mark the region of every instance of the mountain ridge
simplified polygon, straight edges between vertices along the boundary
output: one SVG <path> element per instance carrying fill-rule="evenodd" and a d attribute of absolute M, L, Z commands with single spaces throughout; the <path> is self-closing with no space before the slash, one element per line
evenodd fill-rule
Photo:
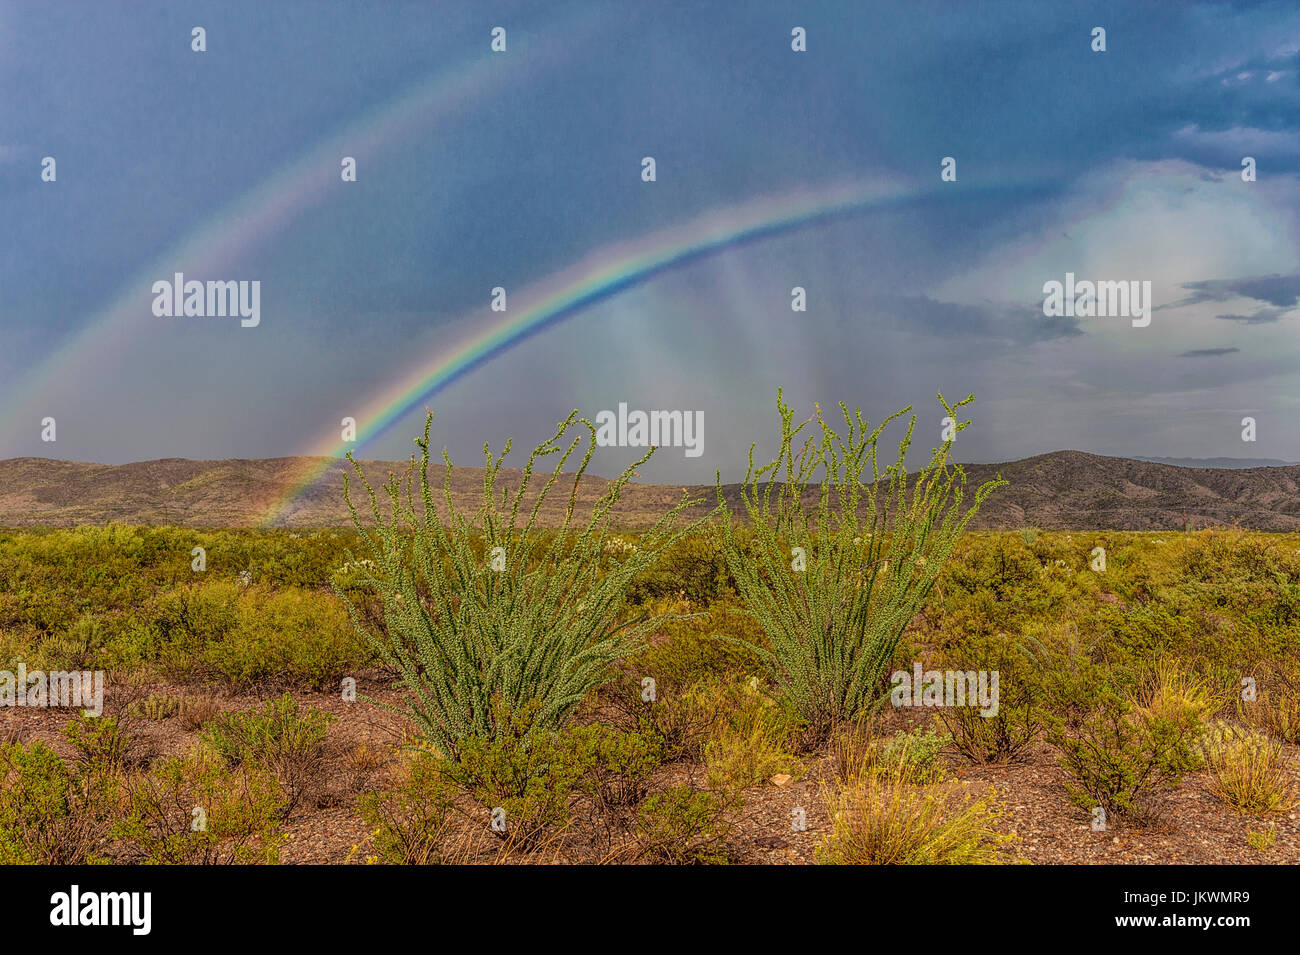
<path fill-rule="evenodd" d="M 1300 531 L 1300 464 L 1221 468 L 1193 467 L 1063 449 L 1001 464 L 963 464 L 972 487 L 999 474 L 1012 483 L 993 494 L 970 526 L 987 529 L 1034 527 L 1046 529 L 1178 530 L 1187 527 L 1235 525 L 1257 530 Z M 209 460 L 169 458 L 115 465 L 28 457 L 0 460 L 0 527 L 63 526 L 120 522 L 233 528 L 255 526 L 286 493 L 329 459 L 314 457 Z M 679 501 L 684 490 L 707 506 L 714 501 L 714 485 L 679 486 L 630 483 L 611 515 L 613 525 L 643 527 Z M 311 486 L 279 514 L 276 526 L 325 527 L 350 525 L 350 517 L 342 499 L 338 473 Z M 482 493 L 482 469 L 457 466 L 453 472 L 452 500 L 458 508 L 476 509 Z M 578 516 L 586 516 L 610 480 L 586 475 L 578 491 Z M 392 472 L 405 472 L 410 461 L 360 461 L 373 486 Z M 571 485 L 566 481 L 540 513 L 542 524 L 559 524 Z M 430 482 L 440 499 L 445 467 L 430 463 Z M 518 469 L 501 469 L 501 485 L 514 489 L 523 475 Z M 723 485 L 724 496 L 735 506 L 739 501 L 739 484 Z M 340 472 L 348 462 L 336 458 Z"/>

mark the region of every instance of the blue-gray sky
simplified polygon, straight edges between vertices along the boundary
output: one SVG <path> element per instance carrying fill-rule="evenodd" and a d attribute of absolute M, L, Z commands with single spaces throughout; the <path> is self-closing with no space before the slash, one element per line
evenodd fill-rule
<path fill-rule="evenodd" d="M 750 440 L 770 448 L 778 385 L 801 411 L 846 401 L 872 418 L 915 403 L 924 447 L 939 441 L 937 392 L 977 397 L 957 458 L 999 461 L 1066 447 L 1126 456 L 1300 458 L 1300 6 L 1290 3 L 604 3 L 169 3 L 0 2 L 0 458 L 27 455 L 113 463 L 162 457 L 268 457 L 312 451 L 417 363 L 492 322 L 491 289 L 526 290 L 622 246 L 749 203 L 856 182 L 921 196 L 698 257 L 599 301 L 475 368 L 433 398 L 436 440 L 464 464 L 480 464 L 483 441 L 532 446 L 571 409 L 677 409 L 703 412 L 704 454 L 662 448 L 642 478 L 678 482 L 742 477 Z M 1042 284 L 1070 273 L 1089 280 L 1150 280 L 1157 309 L 1145 329 L 1120 318 L 1047 319 Z M 152 284 L 179 271 L 189 279 L 261 281 L 261 322 L 154 316 Z M 422 421 L 418 408 L 361 449 L 365 457 L 405 457 Z M 595 470 L 614 473 L 632 452 L 603 449 Z M 340 180 L 341 157 L 357 157 L 357 182 Z M 791 311 L 791 287 L 807 289 L 807 311 Z M 940 182 L 940 161 L 956 158 L 957 181 Z M 1241 441 L 1244 416 L 1257 419 L 1257 442 Z M 643 156 L 656 158 L 656 182 L 641 181 Z M 45 416 L 57 419 L 57 441 L 40 440 Z M 506 52 L 489 49 L 495 26 L 506 28 Z M 792 28 L 805 28 L 807 52 L 791 50 Z M 192 28 L 206 30 L 206 53 L 191 50 Z M 41 181 L 45 156 L 56 158 L 57 181 Z M 1092 51 L 1094 26 L 1106 29 L 1106 52 Z M 1257 181 L 1242 182 L 1245 156 L 1256 160 Z"/>

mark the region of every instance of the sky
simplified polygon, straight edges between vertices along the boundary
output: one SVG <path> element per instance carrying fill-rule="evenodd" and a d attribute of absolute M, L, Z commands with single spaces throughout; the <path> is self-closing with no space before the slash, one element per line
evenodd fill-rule
<path fill-rule="evenodd" d="M 1005 461 L 1065 448 L 1122 456 L 1300 458 L 1300 3 L 1021 2 L 463 3 L 37 2 L 0 2 L 0 454 L 99 462 L 331 454 L 403 459 L 432 408 L 434 444 L 469 466 L 513 437 L 516 464 L 575 407 L 588 417 L 619 409 L 691 412 L 702 425 L 699 453 L 663 446 L 641 470 L 641 480 L 690 484 L 743 478 L 750 444 L 774 450 L 777 387 L 801 416 L 845 402 L 874 421 L 912 404 L 920 446 L 939 444 L 944 414 L 935 396 L 976 397 L 953 452 L 958 461 Z M 1150 318 L 1044 315 L 1045 283 L 1077 280 L 1150 282 Z M 159 314 L 155 282 L 258 281 L 257 325 L 229 316 Z M 600 447 L 592 470 L 614 475 L 643 449 Z M 343 418 L 356 417 L 357 440 L 344 440 Z"/>

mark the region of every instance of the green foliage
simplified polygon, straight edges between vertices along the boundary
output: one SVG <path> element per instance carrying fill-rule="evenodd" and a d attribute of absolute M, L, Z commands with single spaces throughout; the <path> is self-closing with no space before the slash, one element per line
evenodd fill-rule
<path fill-rule="evenodd" d="M 617 724 L 628 731 L 646 727 L 663 738 L 665 761 L 702 758 L 704 746 L 718 718 L 720 709 L 730 705 L 726 687 L 766 672 L 754 640 L 744 629 L 750 618 L 736 611 L 725 598 L 710 607 L 710 612 L 667 621 L 653 643 L 625 660 L 621 672 L 606 688 L 601 700 L 613 706 Z M 654 699 L 648 698 L 647 680 L 654 680 Z"/>
<path fill-rule="evenodd" d="M 233 687 L 274 684 L 287 680 L 315 690 L 338 686 L 339 679 L 370 663 L 371 655 L 352 630 L 345 609 L 320 594 L 301 590 L 263 592 L 257 589 L 239 602 L 236 629 L 220 647 L 208 647 L 203 660 Z"/>
<path fill-rule="evenodd" d="M 938 668 L 962 671 L 981 670 L 999 674 L 997 711 L 987 716 L 976 706 L 944 707 L 937 715 L 951 736 L 956 749 L 969 760 L 976 763 L 990 763 L 1017 759 L 1036 738 L 1040 727 L 1044 692 L 1038 662 L 1029 650 L 1017 640 L 1004 634 L 991 636 L 975 636 L 962 640 L 939 655 Z"/>
<path fill-rule="evenodd" d="M 716 532 L 689 534 L 666 548 L 657 560 L 643 569 L 630 586 L 629 597 L 640 604 L 652 599 L 680 597 L 699 605 L 707 605 L 734 590 L 734 584 L 728 573 L 724 554 Z"/>
<path fill-rule="evenodd" d="M 1282 811 L 1292 808 L 1296 802 L 1296 788 L 1282 746 L 1261 733 L 1242 729 L 1223 722 L 1217 721 L 1209 725 L 1199 741 L 1199 748 L 1209 775 L 1209 789 L 1236 811 L 1243 814 Z"/>
<path fill-rule="evenodd" d="M 718 681 L 705 678 L 685 689 L 670 684 L 664 689 L 656 688 L 653 698 L 647 698 L 648 688 L 635 675 L 624 673 L 608 686 L 609 699 L 616 710 L 611 717 L 620 728 L 630 732 L 641 731 L 653 733 L 663 740 L 663 757 L 665 762 L 702 758 L 704 745 L 718 715 L 719 699 L 713 689 Z"/>
<path fill-rule="evenodd" d="M 112 829 L 121 799 L 120 779 L 101 759 L 83 760 L 69 767 L 51 748 L 39 741 L 26 745 L 15 743 L 0 744 L 0 864 L 75 865 L 106 862 Z"/>
<path fill-rule="evenodd" d="M 260 713 L 228 711 L 209 722 L 201 736 L 231 768 L 247 761 L 273 762 L 281 758 L 303 756 L 318 752 L 335 717 L 323 711 L 311 708 L 301 711 L 290 693 L 268 702 Z"/>
<path fill-rule="evenodd" d="M 320 686 L 367 663 L 371 655 L 333 596 L 322 589 L 352 537 L 333 532 L 233 531 L 193 531 L 185 528 L 112 526 L 0 534 L 0 665 L 22 659 L 32 668 L 66 669 L 151 667 L 168 680 L 222 680 L 241 688 L 259 683 Z M 190 569 L 191 549 L 197 545 L 208 549 L 208 570 L 199 574 Z M 238 574 L 250 567 L 255 585 L 243 587 Z"/>
<path fill-rule="evenodd" d="M 793 411 L 777 393 L 783 431 L 778 455 L 768 464 L 755 470 L 751 446 L 749 467 L 742 491 L 742 503 L 753 532 L 752 546 L 741 543 L 730 509 L 724 507 L 723 550 L 740 597 L 766 633 L 770 644 L 761 650 L 772 677 L 795 704 L 808 727 L 810 741 L 824 741 L 841 722 L 854 720 L 883 701 L 884 679 L 905 628 L 924 604 L 957 538 L 989 493 L 1005 482 L 991 481 L 978 488 L 973 504 L 963 513 L 964 470 L 948 465 L 951 438 L 934 452 L 929 463 L 910 480 L 905 461 L 915 423 L 914 415 L 899 446 L 898 461 L 880 473 L 876 449 L 883 430 L 910 408 L 891 416 L 873 430 L 861 416 L 840 405 L 848 432 L 842 436 L 817 414 L 820 437 L 813 435 L 797 450 L 796 439 L 809 421 L 793 427 Z M 950 406 L 939 396 L 951 419 L 972 397 Z M 720 505 L 725 505 L 719 474 L 717 492 Z M 816 504 L 807 507 L 810 492 Z"/>
<path fill-rule="evenodd" d="M 289 693 L 269 701 L 260 713 L 228 711 L 209 721 L 201 735 L 203 740 L 227 767 L 234 768 L 247 764 L 255 764 L 272 772 L 283 788 L 286 797 L 284 809 L 286 817 L 320 781 L 325 744 L 329 726 L 336 719 L 333 715 L 314 708 L 302 709 Z"/>
<path fill-rule="evenodd" d="M 283 841 L 278 825 L 284 814 L 285 799 L 273 774 L 254 763 L 244 762 L 235 769 L 205 745 L 180 756 L 160 760 L 148 774 L 128 780 L 129 815 L 116 827 L 116 835 L 125 842 L 129 852 L 145 864 L 275 864 Z"/>
<path fill-rule="evenodd" d="M 63 727 L 62 735 L 73 747 L 80 762 L 94 772 L 115 774 L 123 768 L 130 745 L 130 738 L 119 726 L 115 717 L 90 717 L 79 715 Z"/>
<path fill-rule="evenodd" d="M 497 822 L 492 832 L 525 850 L 537 847 L 546 835 L 570 822 L 570 805 L 595 758 L 592 748 L 581 745 L 571 734 L 543 730 L 536 723 L 543 706 L 536 700 L 511 713 L 500 700 L 494 702 L 493 724 L 498 732 L 492 736 L 462 736 L 453 759 L 446 762 L 444 772 L 482 807 L 484 823 Z M 505 816 L 492 820 L 492 813 L 503 810 Z"/>
<path fill-rule="evenodd" d="M 1184 774 L 1198 767 L 1201 759 L 1195 745 L 1212 705 L 1195 687 L 1181 686 L 1167 679 L 1167 670 L 1158 674 L 1155 683 L 1132 691 L 1116 684 L 1112 675 L 1083 660 L 1075 659 L 1073 672 L 1060 675 L 1059 697 L 1070 701 L 1049 717 L 1048 740 L 1059 749 L 1061 764 L 1074 780 L 1066 788 L 1074 804 L 1089 810 L 1101 806 L 1109 816 L 1120 815 L 1143 819 L 1158 811 L 1158 798 L 1179 782 Z"/>
<path fill-rule="evenodd" d="M 165 675 L 179 681 L 218 680 L 236 688 L 289 683 L 320 689 L 364 665 L 371 656 L 352 630 L 344 608 L 322 594 L 304 590 L 269 591 L 257 586 L 243 587 L 227 580 L 177 589 L 157 600 L 150 622 L 127 633 L 109 651 L 124 663 L 156 663 Z"/>
<path fill-rule="evenodd" d="M 706 612 L 668 619 L 660 628 L 654 642 L 626 659 L 623 669 L 636 678 L 637 686 L 647 676 L 654 679 L 659 692 L 668 693 L 683 691 L 703 680 L 756 676 L 766 673 L 760 648 L 763 636 L 752 634 L 752 619 L 727 598 L 711 604 Z"/>
<path fill-rule="evenodd" d="M 679 513 L 693 502 L 685 498 L 639 538 L 636 548 L 620 560 L 605 561 L 606 517 L 642 458 L 606 487 L 584 527 L 574 523 L 579 484 L 596 446 L 594 425 L 583 419 L 590 440 L 573 480 L 559 531 L 547 535 L 536 526 L 539 513 L 583 436 L 565 442 L 576 421 L 576 411 L 558 425 L 555 436 L 532 451 L 514 495 L 497 485 L 509 442 L 495 461 L 486 445 L 482 507 L 469 517 L 457 511 L 451 491 L 452 465 L 447 453 L 441 514 L 428 483 L 430 415 L 426 422 L 417 472 L 387 482 L 391 516 L 384 519 L 375 492 L 353 461 L 368 495 L 375 526 L 364 529 L 345 486 L 349 509 L 369 548 L 373 568 L 355 561 L 361 581 L 382 598 L 384 627 L 374 634 L 351 603 L 354 624 L 398 677 L 408 696 L 407 714 L 441 753 L 454 759 L 461 741 L 472 736 L 492 738 L 503 730 L 495 723 L 493 700 L 500 699 L 511 714 L 536 703 L 531 722 L 545 730 L 559 729 L 589 692 L 609 678 L 613 665 L 636 649 L 661 620 L 645 616 L 625 617 L 632 581 L 686 531 L 673 529 Z M 526 507 L 538 459 L 558 454 L 556 469 Z"/>
<path fill-rule="evenodd" d="M 724 842 L 732 828 L 726 817 L 728 804 L 713 793 L 696 791 L 684 784 L 650 796 L 640 806 L 637 817 L 637 836 L 644 856 L 655 862 L 673 864 L 720 864 L 729 861 Z"/>
<path fill-rule="evenodd" d="M 887 775 L 904 782 L 929 782 L 941 780 L 946 773 L 938 757 L 951 740 L 949 736 L 936 733 L 931 729 L 917 727 L 910 731 L 899 730 L 889 737 L 879 737 L 871 721 L 863 719 L 839 727 L 832 739 L 832 752 L 835 758 L 838 781 L 844 786 L 858 785 L 865 777 Z"/>
<path fill-rule="evenodd" d="M 597 811 L 607 811 L 636 805 L 644 799 L 652 776 L 663 761 L 663 739 L 653 732 L 624 732 L 595 722 L 567 731 L 576 754 L 576 765 L 587 767 L 581 788 L 590 798 Z"/>
<path fill-rule="evenodd" d="M 449 856 L 448 841 L 452 826 L 456 788 L 444 773 L 441 761 L 429 752 L 416 752 L 410 758 L 396 787 L 391 790 L 367 793 L 359 799 L 359 811 L 373 838 L 377 861 L 387 864 L 416 865 L 446 864 L 457 860 Z"/>
<path fill-rule="evenodd" d="M 1276 834 L 1275 830 L 1269 829 L 1258 831 L 1252 831 L 1247 833 L 1247 844 L 1256 851 L 1262 853 L 1266 853 L 1274 848 L 1276 841 Z"/>
<path fill-rule="evenodd" d="M 944 768 L 939 759 L 941 753 L 951 741 L 951 736 L 937 733 L 932 729 L 919 727 L 908 731 L 899 731 L 880 745 L 870 768 L 872 772 L 891 774 L 910 782 L 928 782 L 937 781 L 945 777 Z"/>

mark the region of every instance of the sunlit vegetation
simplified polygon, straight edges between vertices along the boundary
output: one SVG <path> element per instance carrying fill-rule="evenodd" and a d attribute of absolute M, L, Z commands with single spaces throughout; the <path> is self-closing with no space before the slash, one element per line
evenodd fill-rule
<path fill-rule="evenodd" d="M 400 674 L 352 625 L 338 588 L 368 626 L 384 628 L 383 606 L 356 567 L 368 550 L 356 531 L 216 531 L 128 526 L 0 533 L 0 668 L 104 669 L 111 694 L 147 687 L 99 722 L 56 710 L 43 739 L 0 733 L 0 859 L 9 862 L 272 862 L 286 852 L 285 831 L 325 805 L 350 807 L 367 834 L 349 860 L 392 863 L 584 860 L 716 863 L 737 860 L 736 838 L 780 779 L 807 786 L 823 820 L 808 836 L 809 856 L 825 862 L 1015 862 L 1019 856 L 1003 785 L 997 794 L 960 782 L 965 768 L 1049 753 L 1082 833 L 1099 806 L 1112 829 L 1160 818 L 1173 794 L 1192 784 L 1243 822 L 1242 844 L 1267 861 L 1273 822 L 1296 804 L 1296 737 L 1300 690 L 1300 536 L 1235 531 L 966 533 L 959 538 L 867 696 L 887 701 L 890 669 L 999 669 L 1001 705 L 995 719 L 942 709 L 911 712 L 904 730 L 869 713 L 840 723 L 825 741 L 809 747 L 805 714 L 770 666 L 770 637 L 748 611 L 712 524 L 670 543 L 625 580 L 621 607 L 611 621 L 659 620 L 629 652 L 610 659 L 568 712 L 539 721 L 540 705 L 494 706 L 494 733 L 468 732 L 454 752 L 444 752 L 412 722 L 406 746 L 338 744 L 349 717 L 329 718 L 298 698 L 339 697 L 345 680 L 362 674 L 401 695 Z M 622 532 L 593 559 L 602 575 L 643 543 L 639 534 Z M 140 741 L 160 731 L 181 734 L 181 748 L 154 752 Z M 264 702 L 232 714 L 226 699 L 257 693 Z M 207 830 L 190 829 L 195 805 L 207 806 Z M 195 546 L 206 549 L 206 570 L 191 569 Z M 1092 569 L 1097 547 L 1106 550 L 1105 571 Z M 738 524 L 735 547 L 755 546 Z"/>

